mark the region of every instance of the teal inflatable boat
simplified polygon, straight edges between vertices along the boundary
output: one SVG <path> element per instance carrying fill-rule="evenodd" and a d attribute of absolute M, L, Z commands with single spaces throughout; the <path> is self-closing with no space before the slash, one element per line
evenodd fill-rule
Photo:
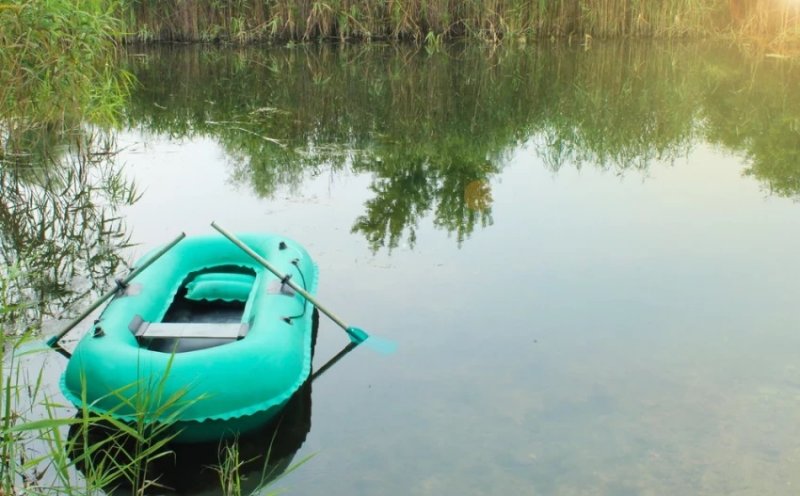
<path fill-rule="evenodd" d="M 123 284 L 75 349 L 62 378 L 62 391 L 75 406 L 132 422 L 144 415 L 145 421 L 171 424 L 177 441 L 194 442 L 213 440 L 259 427 L 272 418 L 307 380 L 311 369 L 316 314 L 312 305 L 290 286 L 301 288 L 311 295 L 316 293 L 318 270 L 311 258 L 300 245 L 282 236 L 255 234 L 240 236 L 241 241 L 285 276 L 282 280 L 224 236 L 188 237 L 159 257 L 137 275 Z M 147 255 L 136 264 L 149 263 Z"/>

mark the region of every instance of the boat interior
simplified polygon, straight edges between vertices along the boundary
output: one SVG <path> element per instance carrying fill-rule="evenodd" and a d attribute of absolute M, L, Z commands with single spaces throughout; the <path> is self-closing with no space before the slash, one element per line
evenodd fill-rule
<path fill-rule="evenodd" d="M 150 335 L 144 334 L 141 344 L 150 350 L 168 353 L 184 353 L 228 344 L 244 337 L 242 319 L 246 303 L 255 283 L 256 273 L 253 269 L 237 266 L 218 266 L 189 274 L 175 295 L 161 323 L 157 325 L 150 324 Z"/>

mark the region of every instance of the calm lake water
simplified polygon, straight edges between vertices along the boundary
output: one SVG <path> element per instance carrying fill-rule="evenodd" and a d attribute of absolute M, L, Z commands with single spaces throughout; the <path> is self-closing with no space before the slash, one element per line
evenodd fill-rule
<path fill-rule="evenodd" d="M 180 233 L 209 234 L 212 219 L 230 230 L 281 232 L 305 245 L 321 268 L 318 298 L 347 321 L 398 344 L 398 352 L 387 356 L 360 346 L 312 383 L 310 427 L 293 460 L 314 457 L 274 485 L 295 494 L 376 495 L 473 495 L 496 494 L 577 495 L 741 495 L 796 494 L 800 489 L 800 317 L 797 304 L 800 268 L 800 71 L 786 61 L 745 57 L 732 50 L 695 44 L 621 46 L 596 44 L 589 49 L 547 45 L 520 49 L 456 46 L 434 53 L 403 47 L 361 46 L 233 49 L 185 47 L 129 50 L 125 64 L 139 80 L 117 139 L 125 177 L 140 187 L 141 199 L 120 211 L 135 247 L 124 254 L 131 259 Z M 323 317 L 315 357 L 318 368 L 347 344 L 347 335 Z"/>

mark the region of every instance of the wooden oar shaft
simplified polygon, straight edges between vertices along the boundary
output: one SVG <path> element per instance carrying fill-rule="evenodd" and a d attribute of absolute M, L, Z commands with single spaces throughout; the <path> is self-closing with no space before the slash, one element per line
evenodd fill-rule
<path fill-rule="evenodd" d="M 58 334 L 52 337 L 48 340 L 48 344 L 52 346 L 77 325 L 101 305 L 105 301 L 117 293 L 118 287 L 105 293 L 97 300 L 74 319 Z M 122 284 L 127 284 L 140 273 L 173 247 L 186 236 L 182 231 L 179 236 L 159 250 L 151 257 L 140 266 L 136 268 L 122 280 Z"/>
<path fill-rule="evenodd" d="M 338 317 L 319 303 L 315 298 L 304 289 L 296 284 L 290 279 L 286 278 L 285 274 L 280 273 L 275 267 L 245 244 L 234 235 L 212 221 L 211 226 L 227 238 L 254 259 L 287 284 L 337 324 L 345 330 L 349 332 L 350 327 Z"/>

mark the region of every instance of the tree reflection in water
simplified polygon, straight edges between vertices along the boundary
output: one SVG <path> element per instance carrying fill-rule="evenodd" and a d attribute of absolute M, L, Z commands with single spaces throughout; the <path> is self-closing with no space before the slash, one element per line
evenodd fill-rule
<path fill-rule="evenodd" d="M 553 45 L 523 48 L 453 45 L 430 55 L 404 46 L 303 46 L 293 49 L 163 49 L 130 59 L 131 69 L 143 84 L 131 97 L 127 114 L 130 126 L 175 137 L 207 136 L 217 140 L 230 156 L 233 181 L 248 184 L 256 194 L 269 198 L 279 187 L 295 188 L 307 178 L 325 172 L 353 171 L 371 176 L 371 196 L 351 230 L 364 236 L 374 250 L 416 244 L 418 222 L 427 215 L 460 244 L 476 229 L 493 223 L 491 196 L 486 188 L 499 176 L 510 155 L 524 148 L 555 174 L 564 168 L 594 167 L 619 174 L 644 173 L 655 163 L 672 164 L 705 143 L 738 153 L 746 164 L 746 174 L 756 178 L 776 195 L 799 195 L 800 109 L 798 67 L 787 63 L 749 58 L 731 48 L 699 44 L 596 44 L 589 50 Z"/>

